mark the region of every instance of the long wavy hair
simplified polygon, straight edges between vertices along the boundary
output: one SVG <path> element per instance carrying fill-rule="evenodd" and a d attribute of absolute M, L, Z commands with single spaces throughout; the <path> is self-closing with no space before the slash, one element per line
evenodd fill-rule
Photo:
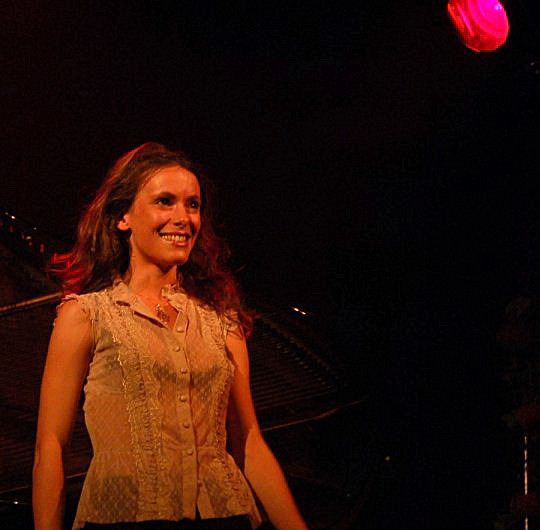
<path fill-rule="evenodd" d="M 233 314 L 247 336 L 251 332 L 253 321 L 252 313 L 246 310 L 241 301 L 237 284 L 226 266 L 229 250 L 224 240 L 216 235 L 212 219 L 212 185 L 200 168 L 180 151 L 172 151 L 158 143 L 145 143 L 120 157 L 109 171 L 93 200 L 86 209 L 79 222 L 76 243 L 70 252 L 54 256 L 49 270 L 60 279 L 64 292 L 81 294 L 100 290 L 112 285 L 114 280 L 125 275 L 129 266 L 130 258 L 129 231 L 122 231 L 117 228 L 118 222 L 130 208 L 139 190 L 159 169 L 176 165 L 188 170 L 197 177 L 201 190 L 201 229 L 188 261 L 178 269 L 178 279 L 184 292 L 220 313 Z"/>

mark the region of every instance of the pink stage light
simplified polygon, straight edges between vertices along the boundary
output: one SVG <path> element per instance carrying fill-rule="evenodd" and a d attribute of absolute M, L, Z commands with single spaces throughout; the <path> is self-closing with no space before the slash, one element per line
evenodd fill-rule
<path fill-rule="evenodd" d="M 465 46 L 477 52 L 493 51 L 505 43 L 509 30 L 509 22 L 503 5 L 497 0 L 448 0 L 447 11 Z"/>

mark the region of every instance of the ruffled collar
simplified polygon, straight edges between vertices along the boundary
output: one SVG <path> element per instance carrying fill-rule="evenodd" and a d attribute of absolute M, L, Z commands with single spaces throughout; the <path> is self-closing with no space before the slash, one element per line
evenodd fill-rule
<path fill-rule="evenodd" d="M 135 311 L 154 320 L 158 320 L 148 307 L 137 294 L 133 292 L 125 282 L 120 278 L 116 278 L 111 287 L 111 296 L 115 303 L 129 305 Z M 166 285 L 161 289 L 161 293 L 178 312 L 185 312 L 188 301 L 188 297 L 177 282 Z"/>

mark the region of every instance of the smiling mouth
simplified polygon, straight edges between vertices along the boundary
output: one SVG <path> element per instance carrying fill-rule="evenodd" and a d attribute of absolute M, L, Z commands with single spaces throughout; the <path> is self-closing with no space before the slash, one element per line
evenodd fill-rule
<path fill-rule="evenodd" d="M 183 243 L 187 242 L 190 237 L 188 234 L 160 234 L 161 238 L 166 241 L 173 242 Z"/>

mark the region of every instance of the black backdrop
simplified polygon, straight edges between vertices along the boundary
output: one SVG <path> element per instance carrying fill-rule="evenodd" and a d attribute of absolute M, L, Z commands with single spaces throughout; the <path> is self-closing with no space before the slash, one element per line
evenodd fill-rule
<path fill-rule="evenodd" d="M 371 394 L 378 407 L 382 442 L 401 464 L 407 485 L 392 509 L 421 518 L 421 509 L 451 513 L 454 521 L 475 527 L 507 509 L 504 468 L 493 464 L 511 459 L 501 415 L 505 412 L 499 365 L 494 361 L 494 336 L 506 303 L 523 291 L 525 278 L 538 267 L 537 161 L 539 64 L 538 8 L 534 2 L 506 2 L 512 28 L 507 45 L 492 54 L 477 54 L 464 48 L 455 37 L 441 2 L 364 1 L 355 4 L 316 2 L 214 6 L 159 2 L 146 5 L 121 1 L 112 3 L 22 2 L 3 8 L 2 52 L 0 173 L 2 185 L 1 206 L 61 238 L 71 239 L 79 213 L 115 157 L 147 139 L 181 147 L 204 164 L 220 188 L 220 215 L 245 289 L 311 310 L 319 316 L 339 355 L 348 363 L 359 390 Z"/>

